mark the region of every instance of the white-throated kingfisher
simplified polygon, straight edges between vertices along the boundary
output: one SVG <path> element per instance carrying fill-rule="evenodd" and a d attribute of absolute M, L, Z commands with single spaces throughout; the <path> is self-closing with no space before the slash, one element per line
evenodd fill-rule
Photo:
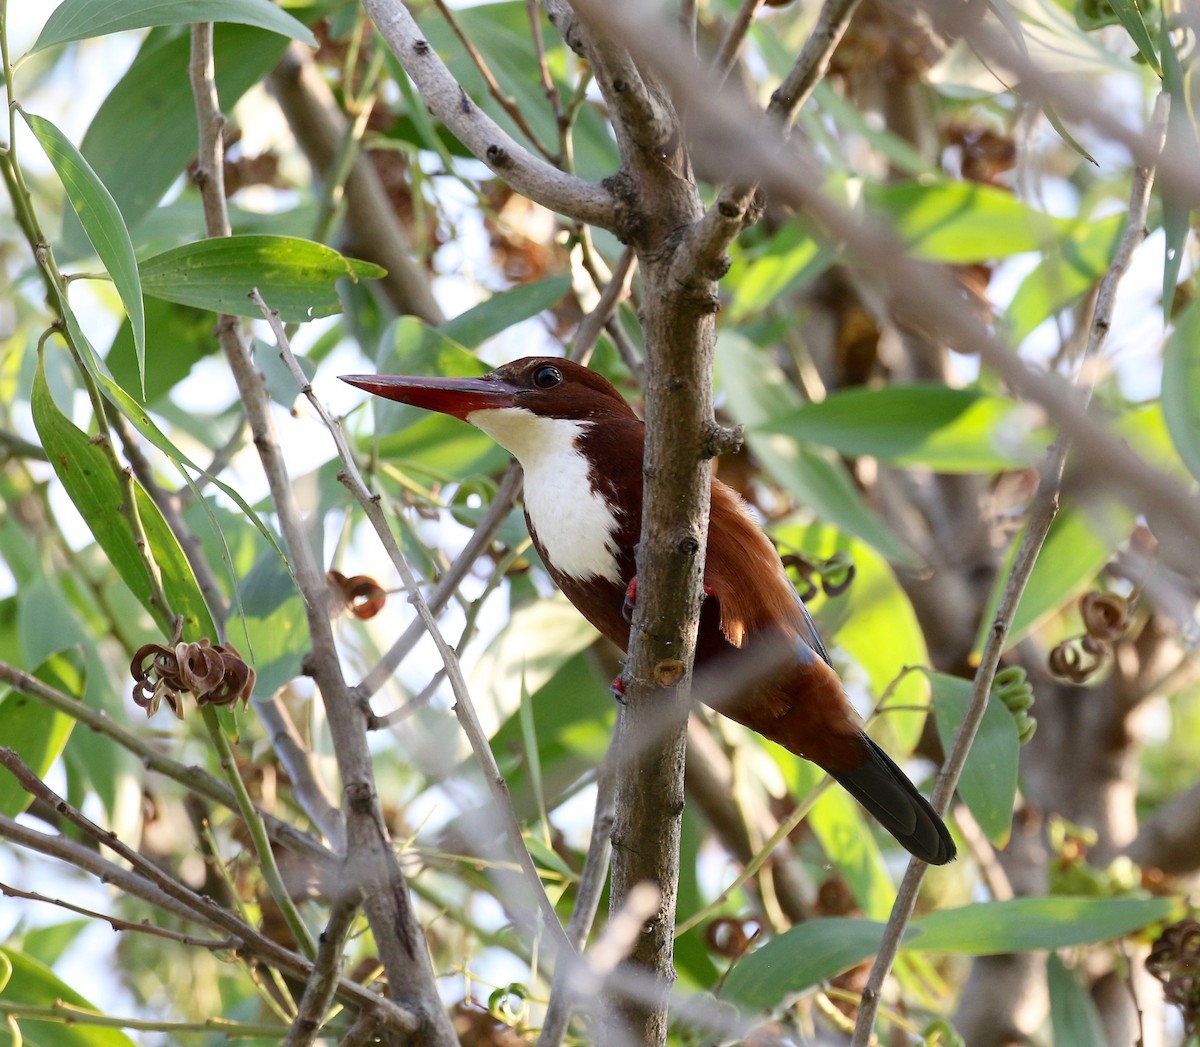
<path fill-rule="evenodd" d="M 630 643 L 629 607 L 636 594 L 635 552 L 642 525 L 644 424 L 608 380 L 574 361 L 536 356 L 513 361 L 479 378 L 345 376 L 343 380 L 370 393 L 465 420 L 490 436 L 516 457 L 523 469 L 525 514 L 531 537 L 551 577 L 585 618 L 624 651 Z M 865 734 L 809 615 L 790 582 L 778 554 L 740 497 L 714 476 L 704 577 L 705 594 L 696 646 L 696 691 L 708 704 L 793 753 L 817 764 L 839 782 L 913 855 L 933 865 L 953 860 L 957 849 L 945 825 L 897 765 Z"/>

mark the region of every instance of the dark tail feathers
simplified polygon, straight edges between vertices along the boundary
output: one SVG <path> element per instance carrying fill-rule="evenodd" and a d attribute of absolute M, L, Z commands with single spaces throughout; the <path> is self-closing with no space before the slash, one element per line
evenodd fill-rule
<path fill-rule="evenodd" d="M 956 847 L 946 826 L 907 777 L 885 752 L 863 733 L 868 750 L 868 760 L 857 768 L 847 771 L 829 771 L 830 775 L 858 800 L 874 818 L 913 855 L 929 864 L 943 865 L 956 857 Z"/>

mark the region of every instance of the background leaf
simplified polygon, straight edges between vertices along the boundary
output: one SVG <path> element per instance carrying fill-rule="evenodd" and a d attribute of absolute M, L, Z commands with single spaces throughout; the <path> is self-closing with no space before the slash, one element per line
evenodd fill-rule
<path fill-rule="evenodd" d="M 57 409 L 46 383 L 43 368 L 39 365 L 32 396 L 33 420 L 58 477 L 113 566 L 168 637 L 173 631 L 172 615 L 154 603 L 147 567 L 122 508 L 122 490 L 108 457 Z M 215 637 L 215 628 L 187 560 L 158 508 L 135 480 L 131 478 L 138 514 L 172 605 L 171 612 L 183 616 L 185 638 Z"/>
<path fill-rule="evenodd" d="M 1017 784 L 1020 746 L 1014 717 L 1002 703 L 990 697 L 957 787 L 958 794 L 990 841 L 997 847 L 1005 847 L 1010 835 Z M 930 673 L 936 722 L 944 750 L 950 752 L 957 729 L 965 716 L 972 689 L 971 681 L 938 673 Z"/>
<path fill-rule="evenodd" d="M 11 975 L 4 987 L 4 998 L 7 1003 L 49 1008 L 59 1002 L 98 1013 L 102 1012 L 53 973 L 50 968 L 19 951 L 0 946 L 0 955 L 11 968 Z M 78 1023 L 38 1021 L 22 1017 L 19 1022 L 24 1042 L 32 1047 L 134 1047 L 133 1040 L 117 1029 Z M 7 1038 L 0 1032 L 0 1042 Z"/>
<path fill-rule="evenodd" d="M 25 120 L 41 144 L 62 182 L 69 201 L 98 257 L 108 272 L 125 307 L 132 335 L 140 386 L 144 383 L 145 361 L 145 320 L 140 279 L 132 243 L 119 209 L 109 192 L 79 151 L 54 124 L 43 118 L 23 111 Z"/>
<path fill-rule="evenodd" d="M 1167 916 L 1175 905 L 1170 898 L 1141 899 L 1052 896 L 987 902 L 936 911 L 913 921 L 911 937 L 906 939 L 905 948 L 979 956 L 1062 948 L 1118 938 Z"/>
<path fill-rule="evenodd" d="M 718 338 L 719 381 L 736 416 L 751 428 L 746 441 L 767 470 L 805 507 L 822 519 L 868 542 L 890 559 L 911 564 L 917 560 L 913 552 L 905 547 L 865 504 L 842 463 L 834 457 L 806 448 L 780 435 L 753 432 L 772 419 L 795 410 L 800 403 L 767 353 L 737 334 L 729 334 Z"/>
<path fill-rule="evenodd" d="M 838 974 L 874 954 L 878 949 L 884 927 L 883 923 L 845 918 L 824 918 L 802 923 L 775 937 L 738 963 L 728 975 L 721 997 L 750 1010 L 764 1010 L 777 1007 L 788 998 Z"/>
<path fill-rule="evenodd" d="M 42 778 L 62 753 L 75 724 L 72 718 L 16 691 L 10 691 L 0 702 L 0 744 L 16 751 L 36 776 Z M 83 699 L 87 676 L 86 661 L 78 648 L 69 648 L 51 656 L 35 669 L 33 675 L 43 682 L 77 699 Z M 0 776 L 0 814 L 14 818 L 26 809 L 34 798 L 22 789 L 11 775 L 3 772 Z"/>
<path fill-rule="evenodd" d="M 269 307 L 277 311 L 285 322 L 299 323 L 338 312 L 341 307 L 335 284 L 340 277 L 356 280 L 379 278 L 385 271 L 370 263 L 346 258 L 327 246 L 296 238 L 261 235 L 246 235 L 203 240 L 166 251 L 140 263 L 144 292 L 160 298 L 229 315 L 261 318 L 261 314 L 247 296 L 256 287 Z"/>
<path fill-rule="evenodd" d="M 102 5 L 90 0 L 65 0 L 50 15 L 31 51 L 36 51 L 60 44 L 127 30 L 158 26 L 188 25 L 197 22 L 234 22 L 255 26 L 299 41 L 311 47 L 317 47 L 316 40 L 304 25 L 268 0 L 107 0 Z"/>
<path fill-rule="evenodd" d="M 940 472 L 994 471 L 1031 465 L 1044 449 L 1047 440 L 1032 433 L 1027 410 L 1012 400 L 972 390 L 956 389 L 934 384 L 920 384 L 846 390 L 830 393 L 823 402 L 804 405 L 787 414 L 772 417 L 757 428 L 763 431 L 784 434 L 798 441 L 822 443 L 849 457 L 868 455 L 901 465 L 921 465 Z"/>
<path fill-rule="evenodd" d="M 1165 347 L 1162 378 L 1162 409 L 1167 428 L 1180 456 L 1194 477 L 1200 481 L 1200 302 L 1193 301 L 1176 317 L 1175 328 Z"/>

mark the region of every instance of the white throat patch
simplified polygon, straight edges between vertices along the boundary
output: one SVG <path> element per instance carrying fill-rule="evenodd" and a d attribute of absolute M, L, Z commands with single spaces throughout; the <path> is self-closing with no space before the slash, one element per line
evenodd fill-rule
<path fill-rule="evenodd" d="M 524 471 L 524 498 L 526 510 L 539 541 L 557 570 L 580 581 L 595 577 L 619 582 L 615 535 L 618 522 L 606 499 L 593 489 L 589 477 L 589 463 L 576 444 L 577 437 L 592 423 L 540 416 L 521 408 L 474 410 L 466 419 L 516 456 Z"/>

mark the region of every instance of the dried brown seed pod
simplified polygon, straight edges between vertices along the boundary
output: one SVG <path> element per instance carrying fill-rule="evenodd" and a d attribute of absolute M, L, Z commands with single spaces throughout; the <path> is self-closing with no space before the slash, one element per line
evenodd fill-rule
<path fill-rule="evenodd" d="M 1111 643 L 1119 639 L 1127 632 L 1129 625 L 1129 602 L 1117 594 L 1093 590 L 1086 593 L 1080 598 L 1080 609 L 1087 635 L 1100 641 Z"/>

